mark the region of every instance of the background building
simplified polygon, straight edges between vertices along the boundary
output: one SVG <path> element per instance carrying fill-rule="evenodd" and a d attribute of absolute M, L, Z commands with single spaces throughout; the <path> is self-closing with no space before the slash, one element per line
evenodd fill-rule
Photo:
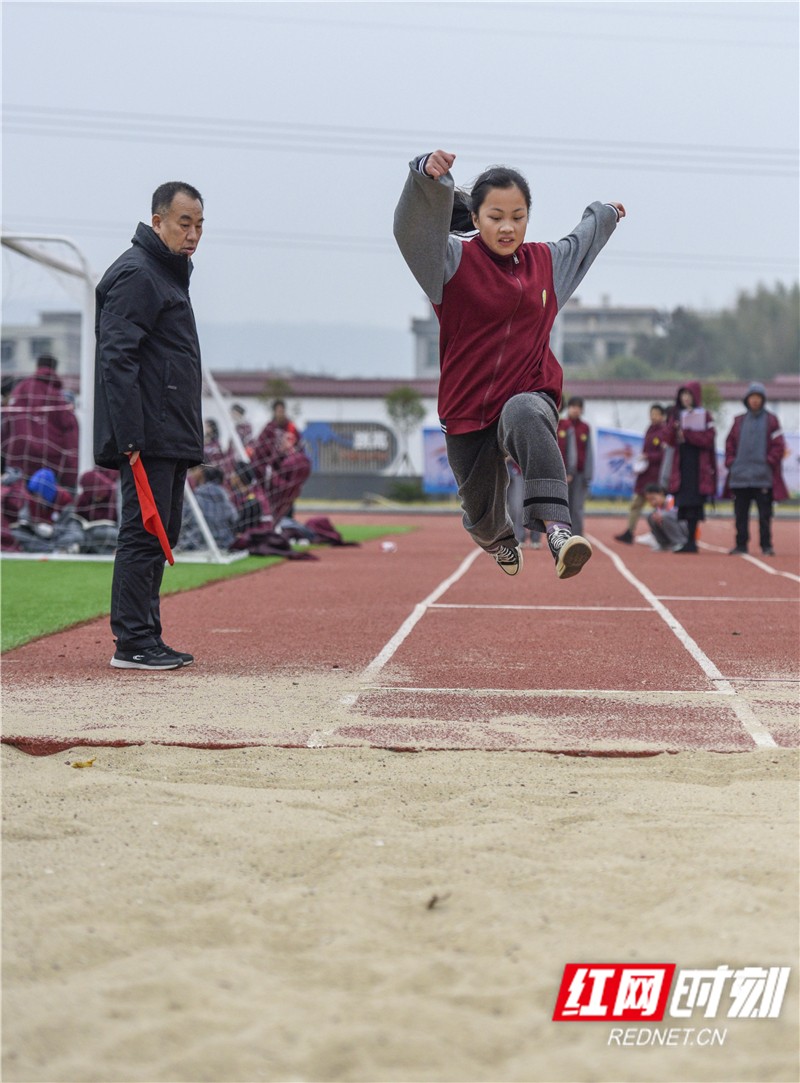
<path fill-rule="evenodd" d="M 78 375 L 80 366 L 81 313 L 77 312 L 63 311 L 40 312 L 38 324 L 3 325 L 0 345 L 3 375 L 21 377 L 35 372 L 37 357 L 43 354 L 51 354 L 59 360 L 59 375 Z"/>
<path fill-rule="evenodd" d="M 590 368 L 617 357 L 636 355 L 636 342 L 641 336 L 650 337 L 659 335 L 665 314 L 658 309 L 650 307 L 612 306 L 608 297 L 604 297 L 600 306 L 584 306 L 576 296 L 568 301 L 555 320 L 551 339 L 553 351 L 566 371 L 571 367 Z M 411 327 L 414 338 L 414 371 L 417 378 L 439 380 L 439 356 L 438 347 L 439 327 L 434 311 L 430 307 L 426 318 L 414 318 Z"/>

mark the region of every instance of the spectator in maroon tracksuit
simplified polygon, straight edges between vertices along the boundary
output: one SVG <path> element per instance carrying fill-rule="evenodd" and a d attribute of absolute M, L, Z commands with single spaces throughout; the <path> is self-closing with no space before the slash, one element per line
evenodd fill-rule
<path fill-rule="evenodd" d="M 76 508 L 77 513 L 88 521 L 109 520 L 117 522 L 119 517 L 118 509 L 119 473 L 109 468 L 96 466 L 81 475 L 79 481 L 79 492 Z"/>
<path fill-rule="evenodd" d="M 711 414 L 703 408 L 700 382 L 693 381 L 682 385 L 678 390 L 675 404 L 669 411 L 665 428 L 665 439 L 672 452 L 667 491 L 674 495 L 679 519 L 686 522 L 688 530 L 688 542 L 676 552 L 682 553 L 698 553 L 696 542 L 698 523 L 705 519 L 704 504 L 716 496 L 717 476 L 715 445 L 716 432 Z"/>
<path fill-rule="evenodd" d="M 636 525 L 646 502 L 645 491 L 648 485 L 659 483 L 665 443 L 664 438 L 665 410 L 660 404 L 653 404 L 650 409 L 650 424 L 645 434 L 642 451 L 634 466 L 636 473 L 633 498 L 630 507 L 627 528 L 622 534 L 614 536 L 616 540 L 625 543 L 633 543 Z"/>
<path fill-rule="evenodd" d="M 582 418 L 584 400 L 578 396 L 573 396 L 567 402 L 567 416 L 558 423 L 557 433 L 558 443 L 565 465 L 568 488 L 568 499 L 572 528 L 575 534 L 583 534 L 584 504 L 593 475 L 593 453 L 591 439 L 591 428 Z"/>
<path fill-rule="evenodd" d="M 58 362 L 55 357 L 45 354 L 37 358 L 37 370 L 32 376 L 21 379 L 13 388 L 3 409 L 2 450 L 5 469 L 16 468 L 26 477 L 30 477 L 43 467 L 53 469 L 61 486 L 74 490 L 77 483 L 78 461 L 78 424 L 73 408 L 65 396 L 61 379 L 56 374 Z"/>
<path fill-rule="evenodd" d="M 311 461 L 302 448 L 302 440 L 296 426 L 287 418 L 284 401 L 276 400 L 273 404 L 273 418 L 262 430 L 253 446 L 251 465 L 268 501 L 269 511 L 275 526 L 289 513 L 311 471 Z"/>

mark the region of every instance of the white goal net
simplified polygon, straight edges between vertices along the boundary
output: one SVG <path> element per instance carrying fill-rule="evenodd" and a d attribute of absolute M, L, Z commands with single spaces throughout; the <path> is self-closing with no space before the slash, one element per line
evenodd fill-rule
<path fill-rule="evenodd" d="M 2 235 L 3 255 L 2 430 L 2 537 L 0 547 L 3 557 L 102 560 L 113 560 L 119 517 L 119 473 L 95 466 L 92 449 L 94 372 L 94 294 L 96 278 L 79 248 L 69 238 L 50 236 Z M 175 550 L 176 562 L 227 563 L 247 555 L 246 551 L 230 551 L 231 530 L 223 528 L 223 516 L 210 516 L 198 483 L 204 479 L 195 472 L 186 487 L 182 536 Z M 40 312 L 38 325 L 13 325 L 5 313 L 13 310 L 14 291 L 41 285 L 31 282 L 35 274 L 48 275 L 71 301 L 68 311 Z M 248 453 L 211 373 L 204 372 L 203 402 L 212 402 L 223 424 L 216 424 L 231 462 L 247 461 Z M 235 502 L 231 492 L 227 526 L 235 528 Z"/>

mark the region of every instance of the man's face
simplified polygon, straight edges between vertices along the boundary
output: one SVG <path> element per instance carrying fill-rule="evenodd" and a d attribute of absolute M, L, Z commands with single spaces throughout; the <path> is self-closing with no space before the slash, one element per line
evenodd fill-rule
<path fill-rule="evenodd" d="M 651 409 L 650 414 L 650 421 L 652 425 L 658 424 L 662 424 L 664 421 L 664 415 L 663 411 L 656 409 Z"/>
<path fill-rule="evenodd" d="M 203 229 L 203 206 L 199 201 L 182 192 L 177 192 L 169 209 L 164 215 L 155 214 L 152 218 L 152 228 L 171 252 L 189 257 L 194 254 L 201 238 Z"/>
<path fill-rule="evenodd" d="M 753 412 L 757 412 L 763 407 L 764 401 L 763 397 L 759 393 L 755 392 L 748 395 L 746 402 L 747 407 Z"/>
<path fill-rule="evenodd" d="M 651 508 L 656 509 L 662 507 L 665 497 L 660 493 L 645 493 L 645 499 L 647 503 Z"/>
<path fill-rule="evenodd" d="M 582 407 L 578 404 L 575 404 L 568 406 L 568 417 L 572 420 L 579 420 L 582 415 Z"/>

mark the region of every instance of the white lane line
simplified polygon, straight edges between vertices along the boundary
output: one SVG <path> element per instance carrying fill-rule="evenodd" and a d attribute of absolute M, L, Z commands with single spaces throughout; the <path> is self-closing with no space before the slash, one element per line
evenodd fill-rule
<path fill-rule="evenodd" d="M 763 602 L 797 604 L 797 598 L 760 597 L 746 598 L 748 597 L 725 596 L 673 596 L 659 595 L 658 598 L 662 601 L 699 601 L 748 603 L 756 603 L 760 604 Z"/>
<path fill-rule="evenodd" d="M 758 721 L 749 705 L 738 696 L 735 689 L 670 611 L 649 588 L 633 575 L 617 554 L 593 536 L 587 535 L 590 542 L 609 557 L 619 572 L 649 603 L 658 613 L 682 645 L 695 660 L 709 679 L 713 682 L 720 692 L 726 693 L 732 697 L 732 707 L 742 725 L 758 748 L 773 748 L 778 746 L 772 736 Z"/>
<path fill-rule="evenodd" d="M 483 551 L 476 547 L 470 555 L 464 559 L 458 569 L 421 602 L 417 604 L 412 612 L 394 635 L 368 665 L 363 672 L 362 679 L 370 676 L 381 670 L 399 648 L 415 626 L 433 604 L 456 582 L 466 573 L 478 556 L 482 555 Z"/>
<path fill-rule="evenodd" d="M 648 607 L 622 607 L 546 605 L 474 604 L 438 603 L 430 607 L 438 609 L 471 609 L 494 610 L 525 610 L 548 611 L 595 612 L 640 612 L 653 613 L 652 609 Z"/>
<path fill-rule="evenodd" d="M 375 685 L 363 685 L 360 692 L 400 692 L 418 694 L 453 696 L 472 696 L 508 698 L 520 698 L 543 697 L 550 699 L 591 698 L 630 698 L 638 700 L 659 700 L 665 697 L 679 697 L 681 704 L 693 699 L 727 698 L 730 694 L 716 690 L 682 690 L 660 689 L 645 690 L 591 689 L 555 689 L 551 688 L 525 689 L 484 688 L 466 689 L 462 687 L 451 688 L 390 685 Z"/>
<path fill-rule="evenodd" d="M 800 582 L 800 576 L 789 572 L 778 570 L 761 560 L 748 554 L 741 554 L 739 558 L 745 560 L 769 574 L 787 578 L 792 581 L 796 582 Z M 698 546 L 712 551 L 731 555 L 727 549 L 701 541 Z"/>

